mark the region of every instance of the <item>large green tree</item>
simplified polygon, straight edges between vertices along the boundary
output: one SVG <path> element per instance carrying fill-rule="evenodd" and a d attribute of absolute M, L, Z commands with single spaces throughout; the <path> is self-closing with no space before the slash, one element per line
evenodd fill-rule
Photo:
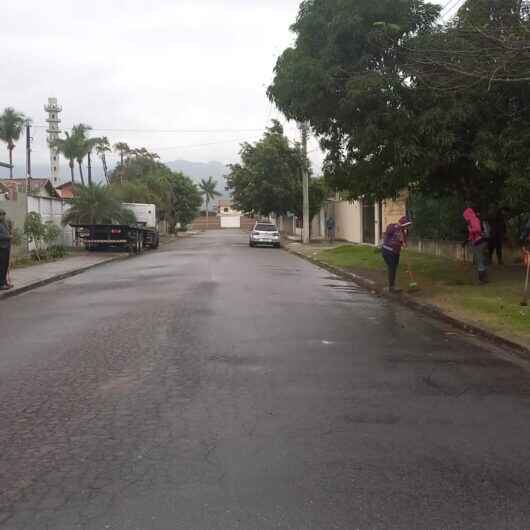
<path fill-rule="evenodd" d="M 25 124 L 27 120 L 26 116 L 22 113 L 17 111 L 11 107 L 7 107 L 0 116 L 0 141 L 6 142 L 9 156 L 10 172 L 10 178 L 13 178 L 13 151 L 15 147 L 15 142 L 19 140 L 20 137 Z"/>
<path fill-rule="evenodd" d="M 227 183 L 236 207 L 248 214 L 268 215 L 273 212 L 278 215 L 300 211 L 302 200 L 301 184 L 302 178 L 302 171 L 307 163 L 298 144 L 292 146 L 284 133 L 283 128 L 278 121 L 273 121 L 272 125 L 265 133 L 263 138 L 254 144 L 244 143 L 241 148 L 241 163 L 229 165 L 230 171 L 227 177 Z"/>
<path fill-rule="evenodd" d="M 163 182 L 167 187 L 167 193 L 165 196 L 165 206 L 166 218 L 170 233 L 175 233 L 178 224 L 184 229 L 198 216 L 202 201 L 202 197 L 200 191 L 194 182 L 190 178 L 179 172 L 173 172 L 169 175 L 162 177 Z"/>
<path fill-rule="evenodd" d="M 144 148 L 130 148 L 127 144 L 119 143 L 114 146 L 116 150 L 118 145 L 120 150 L 120 163 L 107 175 L 111 183 L 123 183 L 132 181 L 150 175 L 163 175 L 172 172 L 169 168 L 159 161 L 159 156 L 155 153 L 150 152 Z"/>
<path fill-rule="evenodd" d="M 301 3 L 298 17 L 292 28 L 297 37 L 294 46 L 285 50 L 278 60 L 272 85 L 268 89 L 268 96 L 288 118 L 309 122 L 327 152 L 324 168 L 327 179 L 333 188 L 348 191 L 351 198 L 366 196 L 379 199 L 395 195 L 411 181 L 410 163 L 415 154 L 414 145 L 410 145 L 411 125 L 410 106 L 414 90 L 400 64 L 400 46 L 406 37 L 432 31 L 441 7 L 419 0 L 307 0 Z"/>
<path fill-rule="evenodd" d="M 422 103 L 416 107 L 415 120 L 419 132 L 423 131 L 421 148 L 417 157 L 425 169 L 428 179 L 423 180 L 425 191 L 460 194 L 472 196 L 485 207 L 489 204 L 508 206 L 514 215 L 528 210 L 530 195 L 530 54 L 530 33 L 528 24 L 529 2 L 521 0 L 468 0 L 450 23 L 428 34 L 414 36 L 404 46 L 404 69 L 409 73 L 416 96 L 414 101 Z"/>

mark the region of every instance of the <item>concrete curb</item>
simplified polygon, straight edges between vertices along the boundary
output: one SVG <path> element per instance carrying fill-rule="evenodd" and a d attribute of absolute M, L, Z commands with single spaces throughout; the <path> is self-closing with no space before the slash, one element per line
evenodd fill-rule
<path fill-rule="evenodd" d="M 401 304 L 414 310 L 419 311 L 433 318 L 451 325 L 455 328 L 488 341 L 501 348 L 511 350 L 512 352 L 522 356 L 526 361 L 530 356 L 530 349 L 518 343 L 505 338 L 477 325 L 462 321 L 445 313 L 441 308 L 435 305 L 419 301 L 406 293 L 394 294 L 388 293 L 378 284 L 374 281 L 318 260 L 302 253 L 284 246 L 285 250 L 299 257 L 348 281 L 353 281 L 371 292 L 388 299 Z"/>

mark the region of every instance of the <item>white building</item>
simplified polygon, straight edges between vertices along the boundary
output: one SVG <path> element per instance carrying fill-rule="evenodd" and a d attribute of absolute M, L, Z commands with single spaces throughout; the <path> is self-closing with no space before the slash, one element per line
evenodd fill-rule
<path fill-rule="evenodd" d="M 50 147 L 50 180 L 55 187 L 61 184 L 60 159 L 59 153 L 57 149 L 51 146 L 52 142 L 58 139 L 61 131 L 59 126 L 60 126 L 61 121 L 59 116 L 63 109 L 58 105 L 57 98 L 48 98 L 48 104 L 44 106 L 44 110 L 48 113 L 48 117 L 46 120 L 48 124 L 48 140 Z"/>
<path fill-rule="evenodd" d="M 231 199 L 219 199 L 217 203 L 217 214 L 220 219 L 220 228 L 241 228 L 241 219 L 244 214 L 240 211 L 234 208 L 233 203 Z"/>

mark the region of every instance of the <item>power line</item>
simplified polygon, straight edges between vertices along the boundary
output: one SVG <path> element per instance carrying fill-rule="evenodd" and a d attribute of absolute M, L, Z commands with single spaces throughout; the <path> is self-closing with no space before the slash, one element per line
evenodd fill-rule
<path fill-rule="evenodd" d="M 220 133 L 243 132 L 261 132 L 265 130 L 264 126 L 260 128 L 236 129 L 130 129 L 108 128 L 94 128 L 89 129 L 92 131 L 97 132 L 110 132 L 133 133 Z M 32 125 L 36 128 L 48 128 L 48 125 Z"/>

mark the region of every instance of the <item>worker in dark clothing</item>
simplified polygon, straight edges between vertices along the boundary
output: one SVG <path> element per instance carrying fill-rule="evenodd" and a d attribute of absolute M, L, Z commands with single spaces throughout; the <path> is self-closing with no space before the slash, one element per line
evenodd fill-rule
<path fill-rule="evenodd" d="M 382 248 L 382 255 L 388 270 L 388 290 L 391 292 L 401 292 L 395 285 L 397 272 L 399 265 L 402 247 L 406 245 L 406 235 L 412 223 L 407 217 L 402 217 L 398 223 L 393 223 L 388 226 L 385 233 Z"/>
<path fill-rule="evenodd" d="M 11 235 L 6 219 L 6 212 L 0 209 L 0 290 L 6 290 L 11 288 L 7 281 L 7 276 L 9 268 L 11 245 Z"/>
<path fill-rule="evenodd" d="M 496 253 L 497 259 L 499 265 L 503 265 L 503 247 L 507 231 L 506 223 L 503 209 L 499 209 L 495 214 L 490 217 L 489 222 L 491 230 L 490 236 L 488 242 L 489 260 L 492 264 L 493 254 Z"/>

